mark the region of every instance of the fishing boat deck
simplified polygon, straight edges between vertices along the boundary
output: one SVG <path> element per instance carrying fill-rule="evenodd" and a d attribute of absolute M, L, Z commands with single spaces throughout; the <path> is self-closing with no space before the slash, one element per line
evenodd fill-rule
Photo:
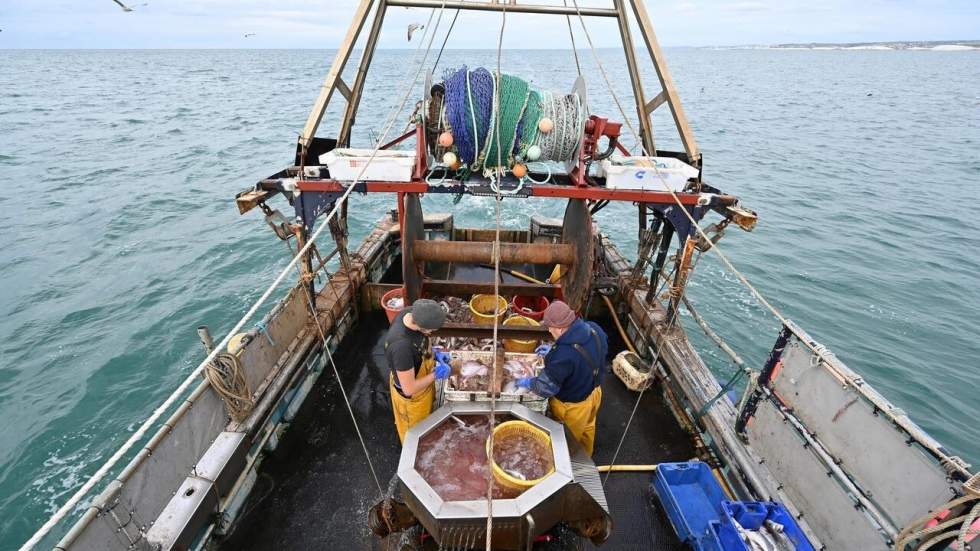
<path fill-rule="evenodd" d="M 330 367 L 320 378 L 276 450 L 265 459 L 236 530 L 222 543 L 223 550 L 339 549 L 387 549 L 390 545 L 370 532 L 367 523 L 368 509 L 380 499 L 359 441 Z M 388 325 L 382 312 L 364 312 L 355 331 L 344 340 L 334 357 L 382 486 L 386 486 L 396 470 L 400 449 L 393 423 L 381 342 Z M 650 473 L 611 473 L 606 486 L 607 498 L 615 524 L 611 539 L 603 547 L 614 549 L 681 549 L 666 519 L 651 507 Z M 689 436 L 677 423 L 658 391 L 645 392 L 637 415 L 616 462 L 620 464 L 647 464 L 691 459 L 696 454 Z M 603 384 L 604 397 L 598 420 L 595 459 L 597 465 L 609 464 L 637 397 L 613 375 L 607 372 Z M 586 540 L 574 543 L 563 538 L 541 548 L 593 548 Z M 610 335 L 610 348 L 614 353 L 624 347 L 608 320 L 598 319 Z"/>

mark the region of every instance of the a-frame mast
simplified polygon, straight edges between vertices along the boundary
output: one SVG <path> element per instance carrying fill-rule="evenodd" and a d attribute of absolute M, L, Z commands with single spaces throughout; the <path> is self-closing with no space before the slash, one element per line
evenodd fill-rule
<path fill-rule="evenodd" d="M 305 152 L 310 145 L 334 93 L 339 92 L 347 101 L 337 138 L 339 144 L 349 144 L 351 131 L 385 16 L 388 7 L 409 7 L 541 14 L 571 16 L 616 18 L 620 33 L 632 87 L 636 111 L 640 125 L 639 133 L 644 149 L 652 155 L 656 149 L 651 115 L 665 103 L 670 108 L 676 129 L 690 163 L 700 167 L 701 154 L 685 114 L 645 6 L 642 0 L 612 0 L 612 8 L 578 7 L 576 0 L 572 0 L 572 6 L 563 6 L 520 3 L 516 0 L 458 1 L 439 0 L 362 0 L 357 7 L 350 27 L 338 50 L 332 65 L 299 138 L 300 151 Z M 629 10 L 632 12 L 661 85 L 661 91 L 647 102 L 633 43 Z M 348 85 L 341 77 L 368 18 L 372 22 L 353 85 Z"/>

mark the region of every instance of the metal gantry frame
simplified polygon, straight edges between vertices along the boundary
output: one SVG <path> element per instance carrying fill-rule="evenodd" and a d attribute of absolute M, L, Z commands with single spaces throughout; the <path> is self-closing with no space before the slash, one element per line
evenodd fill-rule
<path fill-rule="evenodd" d="M 675 126 L 690 164 L 700 167 L 701 154 L 682 106 L 645 6 L 642 0 L 612 0 L 611 8 L 579 7 L 576 0 L 570 6 L 527 4 L 513 0 L 476 0 L 472 1 L 428 0 L 361 0 L 357 7 L 350 27 L 339 48 L 298 140 L 302 159 L 304 159 L 325 113 L 336 92 L 340 93 L 347 101 L 337 138 L 338 144 L 349 145 L 350 136 L 374 53 L 388 7 L 407 7 L 572 16 L 613 18 L 617 20 L 632 87 L 636 112 L 640 125 L 640 137 L 644 150 L 651 154 L 656 152 L 651 115 L 665 103 L 670 108 Z M 661 86 L 661 91 L 647 102 L 632 37 L 630 11 L 643 39 Z M 343 75 L 360 35 L 370 18 L 371 25 L 352 86 L 343 80 Z"/>

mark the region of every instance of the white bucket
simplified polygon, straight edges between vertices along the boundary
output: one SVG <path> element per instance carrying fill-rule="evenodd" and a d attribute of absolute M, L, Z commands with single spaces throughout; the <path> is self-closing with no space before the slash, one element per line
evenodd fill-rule
<path fill-rule="evenodd" d="M 415 163 L 415 151 L 379 150 L 372 160 L 372 150 L 366 149 L 335 149 L 320 155 L 319 162 L 327 166 L 332 179 L 343 181 L 352 181 L 356 179 L 362 181 L 406 182 L 411 181 L 412 173 Z"/>
<path fill-rule="evenodd" d="M 614 189 L 638 189 L 652 191 L 682 191 L 690 178 L 697 178 L 699 170 L 678 159 L 669 157 L 630 157 L 614 156 L 609 159 L 602 161 L 601 165 L 606 178 L 606 187 Z"/>

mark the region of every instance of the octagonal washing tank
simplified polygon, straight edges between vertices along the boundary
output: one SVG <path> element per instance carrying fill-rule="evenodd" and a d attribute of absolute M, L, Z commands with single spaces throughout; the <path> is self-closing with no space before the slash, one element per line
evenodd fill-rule
<path fill-rule="evenodd" d="M 490 508 L 486 496 L 488 474 L 486 444 L 489 433 L 489 402 L 454 402 L 438 410 L 406 433 L 398 469 L 402 498 L 415 517 L 441 546 L 452 548 L 482 547 Z M 528 542 L 563 521 L 573 530 L 599 544 L 607 538 L 611 529 L 611 521 L 597 470 L 591 459 L 566 432 L 563 425 L 518 403 L 498 403 L 495 412 L 497 421 L 517 420 L 526 422 L 547 434 L 551 449 L 543 448 L 550 454 L 539 468 L 545 469 L 544 477 L 528 489 L 521 490 L 494 483 L 492 543 L 494 549 L 525 549 Z"/>

